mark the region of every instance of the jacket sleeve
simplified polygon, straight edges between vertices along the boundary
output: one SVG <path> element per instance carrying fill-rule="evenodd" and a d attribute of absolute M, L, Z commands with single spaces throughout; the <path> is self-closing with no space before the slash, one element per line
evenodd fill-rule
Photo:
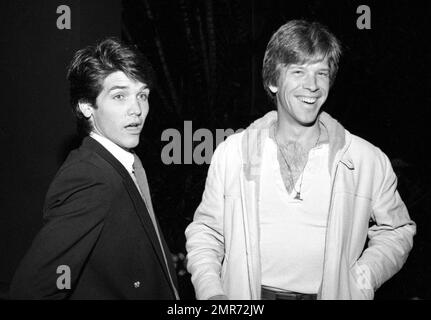
<path fill-rule="evenodd" d="M 16 271 L 10 287 L 10 299 L 63 299 L 68 297 L 73 290 L 79 276 L 87 259 L 99 236 L 103 226 L 105 216 L 110 206 L 110 197 L 107 185 L 98 169 L 91 164 L 80 162 L 61 169 L 53 181 L 48 191 L 45 201 L 43 226 Z M 70 271 L 70 289 L 59 286 L 57 282 L 67 285 L 67 279 L 60 276 L 67 276 L 67 272 L 59 266 L 66 266 Z"/>
<path fill-rule="evenodd" d="M 216 149 L 211 162 L 207 176 L 205 187 L 201 202 L 195 213 L 193 221 L 187 228 L 185 232 L 186 237 L 187 261 L 187 269 L 192 275 L 191 279 L 195 289 L 197 299 L 203 300 L 218 295 L 224 295 L 220 276 L 221 266 L 224 256 L 224 238 L 223 231 L 224 209 L 224 202 L 225 142 L 222 142 Z"/>
<path fill-rule="evenodd" d="M 368 234 L 369 240 L 367 249 L 363 253 L 358 262 L 360 266 L 366 266 L 369 270 L 371 285 L 374 290 L 378 289 L 381 285 L 399 271 L 404 264 L 413 246 L 413 238 L 416 232 L 416 224 L 410 219 L 408 211 L 397 190 L 397 178 L 393 170 L 390 162 L 386 155 L 378 149 L 377 151 L 379 164 L 375 176 L 379 182 L 373 200 L 371 218 L 375 223 L 369 228 Z"/>

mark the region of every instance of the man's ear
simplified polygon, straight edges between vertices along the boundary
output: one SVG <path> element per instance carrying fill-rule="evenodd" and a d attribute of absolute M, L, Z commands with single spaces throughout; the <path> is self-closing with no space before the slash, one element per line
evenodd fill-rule
<path fill-rule="evenodd" d="M 277 87 L 273 85 L 269 85 L 268 87 L 273 94 L 276 94 L 278 91 L 278 87 Z"/>
<path fill-rule="evenodd" d="M 93 108 L 91 104 L 87 102 L 84 102 L 80 101 L 79 103 L 78 101 L 78 106 L 82 114 L 83 114 L 85 118 L 90 118 L 93 113 Z"/>

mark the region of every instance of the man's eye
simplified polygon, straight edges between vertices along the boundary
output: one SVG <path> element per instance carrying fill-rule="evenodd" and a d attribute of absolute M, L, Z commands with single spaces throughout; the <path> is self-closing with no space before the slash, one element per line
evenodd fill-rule
<path fill-rule="evenodd" d="M 115 95 L 114 98 L 114 99 L 118 100 L 122 100 L 126 97 L 122 94 L 117 94 L 119 95 Z"/>
<path fill-rule="evenodd" d="M 329 76 L 329 73 L 327 72 L 320 72 L 318 73 L 320 76 L 327 77 Z"/>
<path fill-rule="evenodd" d="M 146 93 L 142 93 L 138 95 L 139 99 L 146 101 L 148 98 L 148 94 Z"/>
<path fill-rule="evenodd" d="M 293 74 L 298 75 L 299 75 L 303 74 L 303 71 L 301 70 L 295 70 L 294 69 Z"/>

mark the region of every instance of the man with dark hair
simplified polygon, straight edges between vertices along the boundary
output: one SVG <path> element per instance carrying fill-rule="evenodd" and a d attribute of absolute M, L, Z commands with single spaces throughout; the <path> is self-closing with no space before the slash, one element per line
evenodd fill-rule
<path fill-rule="evenodd" d="M 396 189 L 396 178 L 388 158 L 379 148 L 352 134 L 328 114 L 321 110 L 336 76 L 341 49 L 339 41 L 322 24 L 293 19 L 274 33 L 267 46 L 263 63 L 263 81 L 265 89 L 278 108 L 252 123 L 245 131 L 231 136 L 216 149 L 209 170 L 202 201 L 186 231 L 189 269 L 198 299 L 372 299 L 376 289 L 401 269 L 412 247 L 416 227 Z"/>
<path fill-rule="evenodd" d="M 57 173 L 49 188 L 44 204 L 44 224 L 17 270 L 12 281 L 10 295 L 11 299 L 178 299 L 175 270 L 168 249 L 153 211 L 148 184 L 142 164 L 133 149 L 138 145 L 142 128 L 149 110 L 148 100 L 152 82 L 151 67 L 142 54 L 114 39 L 107 39 L 94 46 L 86 47 L 75 54 L 68 71 L 72 105 L 80 130 L 87 135 L 78 149 L 71 152 Z"/>

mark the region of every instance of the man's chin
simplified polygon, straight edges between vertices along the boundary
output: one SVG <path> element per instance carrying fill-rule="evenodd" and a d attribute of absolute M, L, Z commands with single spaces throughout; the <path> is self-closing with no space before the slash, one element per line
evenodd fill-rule
<path fill-rule="evenodd" d="M 123 143 L 119 144 L 120 147 L 128 151 L 138 146 L 139 144 L 139 137 L 137 138 L 132 140 L 121 142 Z"/>
<path fill-rule="evenodd" d="M 298 120 L 298 121 L 302 126 L 309 127 L 313 126 L 316 122 L 318 117 L 318 113 L 314 113 L 312 114 L 308 114 L 304 116 L 299 119 Z"/>

